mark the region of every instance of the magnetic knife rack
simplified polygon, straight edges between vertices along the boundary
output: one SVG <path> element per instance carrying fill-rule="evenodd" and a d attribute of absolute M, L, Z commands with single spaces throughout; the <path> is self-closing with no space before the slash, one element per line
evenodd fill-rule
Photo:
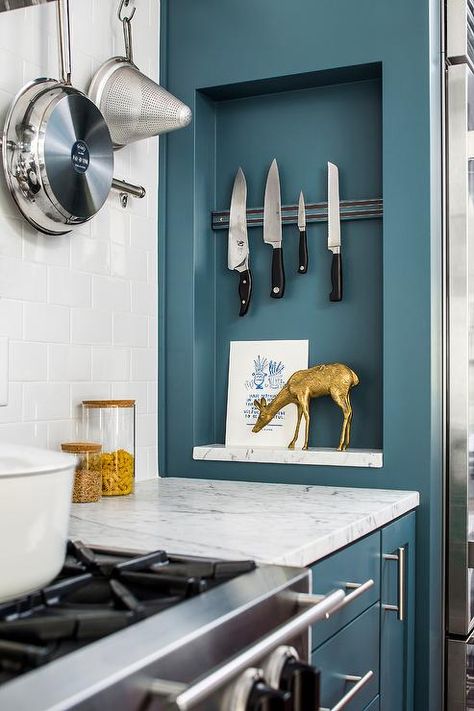
<path fill-rule="evenodd" d="M 377 219 L 383 217 L 383 198 L 373 198 L 375 199 L 345 200 L 340 200 L 340 214 L 341 220 Z M 307 224 L 312 223 L 327 222 L 328 216 L 328 202 L 323 202 L 306 204 L 305 208 Z M 285 205 L 281 207 L 281 219 L 283 225 L 297 225 L 298 205 Z M 213 230 L 219 230 L 228 229 L 230 211 L 215 211 L 211 212 Z M 247 208 L 247 227 L 262 227 L 264 208 Z"/>

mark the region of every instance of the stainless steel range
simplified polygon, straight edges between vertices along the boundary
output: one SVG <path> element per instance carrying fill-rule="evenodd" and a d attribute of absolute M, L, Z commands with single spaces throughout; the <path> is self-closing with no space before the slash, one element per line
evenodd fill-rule
<path fill-rule="evenodd" d="M 338 590 L 324 596 L 310 595 L 310 571 L 276 566 L 257 566 L 251 561 L 229 561 L 168 555 L 161 550 L 143 555 L 127 551 L 107 550 L 70 542 L 64 569 L 54 582 L 39 592 L 0 605 L 0 710 L 5 711 L 59 711 L 65 709 L 131 711 L 156 711 L 160 709 L 199 709 L 229 711 L 313 711 L 319 708 L 319 673 L 307 663 L 310 646 L 311 625 L 338 609 L 358 593 Z M 347 703 L 357 690 L 357 682 L 347 693 Z"/>

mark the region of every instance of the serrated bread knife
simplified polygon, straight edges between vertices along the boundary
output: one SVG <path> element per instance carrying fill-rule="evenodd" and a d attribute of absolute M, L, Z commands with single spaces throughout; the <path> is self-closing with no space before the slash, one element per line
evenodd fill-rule
<path fill-rule="evenodd" d="M 341 248 L 340 210 L 339 195 L 339 174 L 337 166 L 332 163 L 328 162 L 328 250 L 332 252 L 331 278 L 332 290 L 329 296 L 330 301 L 336 302 L 342 300 L 343 290 L 342 271 Z"/>
<path fill-rule="evenodd" d="M 240 166 L 235 177 L 231 200 L 228 239 L 228 269 L 237 271 L 240 277 L 239 286 L 240 311 L 238 316 L 244 316 L 247 312 L 250 302 L 252 286 L 252 279 L 249 267 L 249 250 L 247 228 L 246 204 L 247 192 L 246 179 Z"/>
<path fill-rule="evenodd" d="M 304 200 L 303 192 L 301 191 L 299 196 L 298 213 L 298 227 L 300 235 L 299 244 L 299 259 L 298 274 L 306 274 L 308 267 L 308 250 L 307 246 L 306 223 L 305 201 Z"/>
<path fill-rule="evenodd" d="M 272 276 L 271 297 L 276 298 L 280 298 L 284 295 L 285 281 L 282 247 L 281 199 L 279 173 L 276 158 L 272 162 L 268 172 L 265 189 L 264 204 L 263 238 L 266 243 L 271 245 L 273 249 L 272 258 Z"/>

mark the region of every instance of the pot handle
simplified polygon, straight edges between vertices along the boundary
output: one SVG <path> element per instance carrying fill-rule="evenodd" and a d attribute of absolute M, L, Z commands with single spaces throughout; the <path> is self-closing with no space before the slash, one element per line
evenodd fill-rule
<path fill-rule="evenodd" d="M 61 79 L 66 84 L 71 85 L 71 58 L 70 35 L 70 13 L 69 0 L 57 0 L 57 16 L 59 47 L 59 58 Z"/>

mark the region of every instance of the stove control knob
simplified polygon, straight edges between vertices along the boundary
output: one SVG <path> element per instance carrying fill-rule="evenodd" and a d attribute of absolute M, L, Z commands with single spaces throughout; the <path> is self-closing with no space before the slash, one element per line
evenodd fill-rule
<path fill-rule="evenodd" d="M 251 668 L 247 670 L 238 678 L 227 697 L 227 703 L 223 704 L 226 711 L 292 711 L 291 701 L 291 697 L 290 693 L 275 688 L 266 684 L 262 669 Z"/>
<path fill-rule="evenodd" d="M 320 708 L 320 672 L 310 665 L 300 661 L 296 650 L 292 647 L 279 647 L 270 657 L 265 667 L 266 677 L 272 686 L 290 694 L 292 700 L 290 706 L 291 711 L 306 711 Z"/>
<path fill-rule="evenodd" d="M 250 692 L 247 704 L 246 711 L 291 711 L 292 707 L 291 702 L 291 695 L 289 692 L 276 689 L 268 685 L 262 680 L 255 683 Z"/>

